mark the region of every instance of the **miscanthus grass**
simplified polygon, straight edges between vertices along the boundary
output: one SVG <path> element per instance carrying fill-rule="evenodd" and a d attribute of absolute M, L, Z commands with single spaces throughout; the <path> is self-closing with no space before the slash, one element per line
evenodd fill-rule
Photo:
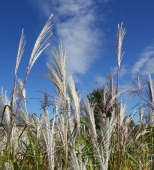
<path fill-rule="evenodd" d="M 30 57 L 25 77 L 23 81 L 17 77 L 18 68 L 23 54 L 26 41 L 24 30 L 22 31 L 17 54 L 14 76 L 14 85 L 11 95 L 12 97 L 10 101 L 7 96 L 6 91 L 2 88 L 0 94 L 0 169 L 5 170 L 28 170 L 42 170 L 116 170 L 150 170 L 154 169 L 154 126 L 153 122 L 154 116 L 154 99 L 153 84 L 151 75 L 149 75 L 146 83 L 142 84 L 140 76 L 137 76 L 133 90 L 129 91 L 129 95 L 138 95 L 139 101 L 139 123 L 134 123 L 133 119 L 134 113 L 128 115 L 126 103 L 117 100 L 120 93 L 119 89 L 120 67 L 123 55 L 122 50 L 122 43 L 126 30 L 122 28 L 122 24 L 118 25 L 117 40 L 117 51 L 116 49 L 118 74 L 117 83 L 115 84 L 112 74 L 108 74 L 106 83 L 99 90 L 95 90 L 87 99 L 83 100 L 77 90 L 72 76 L 68 76 L 66 62 L 67 55 L 63 50 L 61 41 L 58 49 L 52 50 L 52 60 L 47 63 L 47 74 L 41 76 L 50 80 L 55 86 L 56 90 L 56 94 L 51 103 L 50 94 L 44 92 L 44 101 L 41 101 L 42 113 L 39 118 L 36 114 L 30 115 L 26 106 L 26 92 L 25 85 L 31 70 L 35 62 L 41 54 L 48 46 L 47 41 L 52 34 L 51 32 L 52 26 L 51 21 L 52 15 L 42 30 L 36 41 Z M 52 103 L 54 107 L 54 118 L 50 118 L 48 109 Z M 99 101 L 95 96 L 100 96 Z"/>

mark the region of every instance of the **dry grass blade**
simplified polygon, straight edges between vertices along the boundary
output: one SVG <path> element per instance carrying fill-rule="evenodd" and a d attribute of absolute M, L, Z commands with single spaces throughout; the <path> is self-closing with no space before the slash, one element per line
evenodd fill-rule
<path fill-rule="evenodd" d="M 26 43 L 26 38 L 24 33 L 24 29 L 23 28 L 20 40 L 17 54 L 16 61 L 15 72 L 15 76 L 16 76 L 20 62 L 21 59 L 24 52 L 24 47 Z"/>
<path fill-rule="evenodd" d="M 53 15 L 51 15 L 43 29 L 37 39 L 34 46 L 31 56 L 28 66 L 27 71 L 27 77 L 33 65 L 42 52 L 46 49 L 47 46 L 49 46 L 49 44 L 45 45 L 46 42 L 52 34 L 51 31 L 52 28 L 51 19 Z"/>

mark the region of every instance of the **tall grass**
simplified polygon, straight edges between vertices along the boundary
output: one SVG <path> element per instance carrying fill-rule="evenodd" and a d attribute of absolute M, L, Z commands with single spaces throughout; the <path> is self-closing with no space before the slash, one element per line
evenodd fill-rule
<path fill-rule="evenodd" d="M 39 170 L 43 169 L 52 170 L 117 170 L 141 170 L 146 169 L 150 170 L 154 169 L 154 162 L 153 164 L 154 152 L 153 148 L 154 142 L 153 111 L 153 88 L 151 76 L 149 75 L 146 85 L 142 87 L 139 76 L 135 85 L 135 89 L 129 92 L 130 95 L 138 95 L 139 99 L 139 124 L 133 122 L 133 118 L 134 114 L 126 115 L 127 104 L 118 101 L 119 91 L 120 68 L 122 56 L 122 41 L 126 31 L 122 27 L 122 25 L 118 25 L 117 42 L 118 75 L 117 84 L 114 85 L 113 76 L 109 73 L 107 81 L 99 92 L 103 103 L 99 104 L 94 100 L 81 100 L 79 93 L 76 89 L 73 78 L 67 74 L 66 55 L 62 48 L 62 42 L 59 47 L 52 52 L 53 58 L 47 65 L 48 74 L 42 76 L 50 80 L 56 87 L 57 94 L 52 103 L 54 107 L 54 118 L 50 119 L 48 108 L 50 105 L 49 99 L 50 95 L 44 92 L 44 100 L 42 103 L 42 113 L 40 117 L 34 114 L 29 116 L 26 106 L 26 95 L 25 84 L 31 69 L 37 59 L 43 51 L 49 44 L 45 44 L 48 39 L 51 35 L 51 16 L 47 22 L 35 43 L 27 69 L 25 77 L 23 82 L 17 77 L 17 73 L 21 58 L 24 52 L 25 40 L 25 36 L 23 30 L 22 32 L 18 50 L 15 68 L 14 84 L 12 92 L 12 98 L 10 102 L 2 88 L 0 95 L 0 118 L 1 123 L 0 130 L 0 169 L 22 170 Z M 96 110 L 99 115 L 99 129 L 96 125 Z M 109 111 L 111 112 L 111 116 L 106 116 Z"/>

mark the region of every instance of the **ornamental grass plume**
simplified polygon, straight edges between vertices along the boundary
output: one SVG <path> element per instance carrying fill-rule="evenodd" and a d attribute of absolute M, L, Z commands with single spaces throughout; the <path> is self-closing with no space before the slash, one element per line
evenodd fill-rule
<path fill-rule="evenodd" d="M 71 101 L 69 96 L 67 96 L 67 105 L 68 107 L 67 108 L 68 112 L 67 110 L 68 114 L 68 122 L 69 130 L 72 135 L 74 128 L 74 126 L 75 124 L 73 115 L 71 105 Z"/>
<path fill-rule="evenodd" d="M 36 41 L 33 49 L 31 55 L 28 65 L 25 78 L 23 83 L 19 99 L 17 103 L 17 107 L 15 115 L 16 116 L 18 112 L 19 105 L 21 101 L 22 95 L 24 88 L 25 84 L 31 69 L 37 59 L 41 54 L 50 44 L 45 45 L 46 42 L 52 34 L 51 31 L 52 28 L 51 19 L 53 15 L 51 15 L 48 20 L 38 37 Z M 25 42 L 24 40 L 25 38 L 24 34 L 22 33 L 21 39 L 19 45 L 19 51 L 17 56 L 16 63 L 15 73 L 16 73 L 19 65 L 20 60 L 23 53 L 23 49 Z M 12 108 L 14 103 L 14 98 L 16 97 L 15 90 L 16 83 L 14 83 L 14 85 L 12 101 Z M 15 80 L 14 82 L 16 81 L 16 74 L 15 75 Z"/>
<path fill-rule="evenodd" d="M 66 145 L 66 141 L 67 142 L 65 139 L 65 135 L 67 134 L 67 130 L 69 129 L 65 128 L 66 124 L 65 126 L 65 120 L 63 115 L 59 113 L 57 106 L 55 109 L 56 111 L 56 125 L 57 131 L 58 133 L 56 134 L 59 134 L 60 139 L 62 146 Z"/>
<path fill-rule="evenodd" d="M 85 118 L 86 121 L 89 129 L 90 134 L 93 140 L 96 141 L 97 139 L 97 135 L 95 122 L 94 115 L 94 108 L 92 108 L 89 102 L 87 101 L 89 100 L 81 102 L 84 103 L 82 105 L 82 109 L 86 115 Z"/>
<path fill-rule="evenodd" d="M 6 94 L 6 90 L 4 94 L 3 89 L 4 88 L 1 88 L 0 99 L 1 104 L 0 107 L 0 112 L 1 120 L 0 124 L 2 124 L 7 134 L 8 134 L 10 126 L 10 120 L 11 122 L 10 116 L 11 112 L 10 111 L 10 100 L 9 102 L 8 98 Z"/>
<path fill-rule="evenodd" d="M 49 45 L 49 42 L 46 46 L 45 44 L 46 42 L 52 34 L 51 31 L 52 27 L 51 23 L 51 19 L 53 15 L 51 15 L 41 32 L 36 41 L 32 52 L 31 55 L 28 65 L 25 78 L 23 84 L 22 82 L 22 87 L 21 91 L 17 105 L 16 113 L 14 113 L 15 117 L 18 111 L 19 106 L 22 96 L 23 98 L 24 91 L 24 87 L 29 74 L 32 67 L 37 59 L 41 54 Z M 24 47 L 26 42 L 25 37 L 24 30 L 22 30 L 22 32 L 19 44 L 16 60 L 15 73 L 14 82 L 14 86 L 12 92 L 12 96 L 11 109 L 13 112 L 13 108 L 16 100 L 16 96 L 19 95 L 15 92 L 17 92 L 16 87 L 17 73 L 20 62 L 22 56 L 24 51 Z M 18 82 L 21 86 L 21 81 L 18 80 Z"/>
<path fill-rule="evenodd" d="M 70 154 L 70 159 L 71 157 L 70 161 L 70 165 L 72 169 L 73 170 L 87 170 L 86 165 L 87 164 L 81 161 L 83 160 L 81 160 L 77 157 L 76 150 L 75 149 L 71 149 Z"/>
<path fill-rule="evenodd" d="M 146 106 L 141 103 L 140 112 L 140 127 L 132 122 L 133 113 L 130 117 L 126 115 L 126 104 L 116 100 L 119 94 L 118 89 L 121 63 L 123 55 L 122 50 L 122 42 L 126 31 L 122 28 L 122 24 L 118 25 L 117 40 L 117 49 L 116 51 L 118 67 L 118 85 L 114 86 L 113 77 L 110 73 L 106 83 L 102 88 L 95 91 L 88 96 L 90 103 L 86 100 L 81 102 L 79 93 L 76 89 L 72 76 L 67 77 L 66 56 L 66 52 L 63 53 L 61 41 L 57 50 L 52 51 L 53 59 L 47 65 L 48 75 L 42 76 L 52 81 L 56 88 L 58 97 L 54 98 L 53 102 L 49 101 L 49 94 L 44 92 L 44 101 L 41 101 L 41 108 L 43 112 L 39 118 L 36 114 L 29 115 L 25 105 L 26 101 L 26 96 L 25 83 L 32 67 L 39 56 L 49 44 L 45 45 L 48 38 L 52 35 L 51 30 L 52 27 L 51 22 L 52 14 L 37 39 L 29 61 L 24 82 L 17 78 L 17 72 L 24 50 L 26 40 L 23 29 L 20 39 L 16 61 L 14 81 L 14 85 L 12 93 L 12 101 L 10 102 L 2 88 L 0 95 L 0 115 L 1 123 L 0 132 L 2 132 L 0 136 L 0 169 L 29 169 L 69 170 L 105 170 L 112 169 L 116 170 L 121 169 L 154 169 L 152 166 L 154 137 L 153 125 L 149 120 L 145 122 L 143 118 L 142 107 L 148 107 L 148 111 L 153 111 L 154 94 L 152 81 L 150 73 L 147 82 L 147 88 L 148 101 L 143 98 L 145 94 L 144 87 L 139 76 L 137 77 L 134 90 L 130 91 L 130 94 L 137 95 L 142 101 L 146 102 Z M 54 118 L 50 120 L 48 106 L 53 105 L 55 112 Z M 96 121 L 96 112 L 99 116 L 99 122 Z M 97 128 L 97 123 L 100 127 Z M 94 98 L 96 102 L 94 104 Z"/>
<path fill-rule="evenodd" d="M 117 90 L 117 86 L 114 85 L 114 78 L 112 73 L 108 74 L 107 75 L 107 80 L 106 84 L 108 88 L 108 91 L 110 91 L 110 98 L 113 98 L 115 95 Z"/>
<path fill-rule="evenodd" d="M 44 76 L 43 75 L 39 75 L 46 78 L 52 81 L 56 88 L 57 92 L 58 93 L 61 105 L 61 115 L 59 115 L 58 110 L 60 108 L 56 108 L 56 111 L 58 115 L 60 121 L 63 121 L 63 123 L 59 122 L 58 126 L 61 137 L 63 142 L 65 146 L 65 151 L 66 155 L 65 160 L 67 165 L 68 161 L 68 151 L 67 153 L 68 147 L 66 144 L 68 139 L 67 132 L 68 134 L 68 128 L 67 115 L 66 110 L 67 112 L 67 92 L 66 94 L 67 86 L 67 80 L 66 63 L 66 52 L 63 52 L 62 48 L 62 44 L 61 41 L 57 51 L 55 48 L 53 52 L 52 50 L 53 58 L 53 62 L 51 59 L 50 61 L 47 65 L 48 74 Z"/>
<path fill-rule="evenodd" d="M 147 103 L 148 103 L 149 108 L 150 112 L 150 119 L 152 123 L 154 119 L 154 95 L 153 84 L 152 79 L 150 74 L 149 73 L 147 82 L 148 90 L 146 92 L 148 99 Z"/>
<path fill-rule="evenodd" d="M 16 88 L 15 90 L 16 86 L 17 73 L 20 62 L 24 52 L 24 47 L 26 43 L 26 38 L 24 33 L 24 29 L 23 28 L 21 35 L 20 42 L 19 43 L 18 50 L 16 58 L 16 62 L 14 76 L 14 86 L 12 92 L 12 103 L 11 101 L 12 109 L 11 107 L 12 111 L 16 100 L 16 94 L 17 96 L 16 92 Z"/>
<path fill-rule="evenodd" d="M 24 48 L 26 43 L 26 38 L 24 33 L 24 29 L 23 28 L 20 40 L 17 54 L 16 59 L 15 73 L 15 77 L 16 77 L 19 65 L 24 52 Z"/>
<path fill-rule="evenodd" d="M 123 39 L 126 33 L 125 29 L 123 28 L 122 27 L 123 23 L 120 24 L 122 25 L 118 24 L 118 25 L 117 37 L 116 48 L 117 61 L 118 69 L 120 69 L 122 58 L 124 54 L 123 52 L 122 54 L 122 45 Z"/>
<path fill-rule="evenodd" d="M 111 144 L 112 140 L 111 142 L 112 139 L 113 141 L 112 136 L 115 131 L 115 129 L 114 131 L 117 120 L 115 115 L 115 111 L 113 111 L 112 114 L 111 118 L 107 117 L 105 122 L 105 126 L 101 128 L 101 135 L 102 141 L 100 145 L 100 149 L 102 152 L 102 157 L 105 161 L 104 162 L 104 169 L 102 170 L 108 170 L 108 164 L 110 156 L 112 149 L 113 146 Z M 102 144 L 104 145 L 101 145 Z"/>
<path fill-rule="evenodd" d="M 40 123 L 42 127 L 42 135 L 45 145 L 45 149 L 47 153 L 49 168 L 50 170 L 54 170 L 54 163 L 55 141 L 55 120 L 56 120 L 54 117 L 52 123 L 50 123 L 49 116 L 49 114 L 47 110 L 46 111 L 45 113 L 44 111 L 40 118 Z"/>
<path fill-rule="evenodd" d="M 23 99 L 24 103 L 26 103 L 26 88 L 25 90 L 24 85 L 21 79 L 17 78 L 19 79 L 17 79 L 18 85 L 14 86 L 16 87 L 16 97 L 17 95 Z"/>
<path fill-rule="evenodd" d="M 62 98 L 62 101 L 66 103 L 66 94 L 67 84 L 66 79 L 67 81 L 66 64 L 66 53 L 62 51 L 62 44 L 61 42 L 59 46 L 57 51 L 55 48 L 53 52 L 52 50 L 53 57 L 53 61 L 49 60 L 51 61 L 45 65 L 47 65 L 48 74 L 44 76 L 42 77 L 44 77 L 52 81 L 54 84 L 59 94 Z M 41 76 L 43 75 L 39 75 Z"/>
<path fill-rule="evenodd" d="M 114 128 L 117 120 L 113 111 L 112 114 L 111 118 L 102 119 L 102 121 L 100 124 L 100 133 L 97 133 L 96 128 L 96 126 L 94 116 L 94 108 L 90 107 L 90 103 L 87 101 L 83 101 L 82 110 L 85 114 L 85 117 L 82 118 L 85 120 L 86 124 L 88 127 L 88 132 L 90 135 L 92 143 L 94 149 L 93 153 L 97 160 L 98 161 L 97 166 L 99 165 L 100 169 L 103 170 L 107 170 L 108 168 L 108 163 L 111 151 L 111 137 L 114 131 Z"/>
<path fill-rule="evenodd" d="M 10 109 L 10 119 L 9 132 L 7 146 L 8 151 L 9 153 L 12 146 L 13 128 L 15 121 L 17 115 L 19 111 L 21 101 L 23 97 L 23 95 L 24 87 L 31 69 L 37 59 L 46 48 L 49 44 L 45 45 L 46 42 L 52 34 L 51 31 L 52 26 L 51 23 L 51 19 L 53 15 L 51 15 L 49 19 L 38 37 L 35 43 L 33 50 L 31 54 L 30 61 L 29 61 L 27 69 L 26 74 L 22 87 L 20 94 L 18 98 L 16 110 L 14 107 L 16 101 L 17 93 L 16 86 L 17 76 L 17 72 L 22 55 L 23 55 L 25 43 L 25 36 L 23 31 L 22 30 L 21 38 L 19 44 L 18 51 L 16 59 L 15 73 L 14 80 L 14 86 L 12 92 L 12 100 L 10 105 L 11 105 L 9 109 Z M 19 84 L 21 84 L 20 81 Z"/>
<path fill-rule="evenodd" d="M 119 93 L 120 79 L 120 69 L 122 58 L 124 54 L 122 51 L 122 47 L 123 39 L 125 35 L 126 32 L 124 28 L 122 28 L 123 23 L 121 23 L 121 25 L 118 24 L 117 38 L 116 47 L 117 64 L 118 68 L 117 69 L 117 94 Z M 121 155 L 120 150 L 120 136 L 119 121 L 119 114 L 117 113 L 116 112 L 118 120 L 117 121 L 117 128 L 118 136 L 117 134 L 118 144 L 118 161 L 117 165 L 120 169 L 120 158 L 121 160 L 120 155 L 121 157 L 120 153 Z M 117 100 L 118 102 L 118 97 Z"/>
<path fill-rule="evenodd" d="M 120 105 L 120 117 L 119 124 L 121 127 L 123 123 L 125 118 L 126 118 L 126 116 L 125 112 L 127 107 L 126 104 L 121 102 Z"/>
<path fill-rule="evenodd" d="M 29 74 L 32 67 L 37 59 L 46 48 L 50 45 L 49 43 L 46 45 L 45 46 L 46 41 L 50 38 L 52 34 L 51 31 L 52 28 L 51 19 L 53 15 L 53 13 L 49 18 L 47 22 L 41 32 L 36 41 L 33 49 L 31 55 L 28 65 L 26 74 L 26 78 L 24 79 L 27 79 L 27 77 Z"/>
<path fill-rule="evenodd" d="M 131 122 L 134 115 L 134 113 L 129 116 L 127 116 L 125 112 L 126 112 L 126 107 L 127 109 L 126 103 L 122 103 L 121 101 L 120 106 L 120 122 L 119 122 L 121 137 L 121 144 L 122 148 L 125 148 L 126 142 L 129 142 L 129 138 L 132 132 L 132 131 L 135 127 L 135 125 L 132 127 L 131 128 L 129 127 L 130 123 Z"/>
<path fill-rule="evenodd" d="M 147 82 L 148 88 L 148 94 L 149 102 L 152 104 L 154 101 L 154 97 L 153 84 L 151 77 L 151 76 L 149 73 Z"/>
<path fill-rule="evenodd" d="M 87 153 L 84 153 L 87 151 L 83 150 L 86 148 L 86 139 L 82 138 L 81 139 L 81 134 L 80 136 L 75 133 L 76 134 L 71 137 L 73 138 L 70 138 L 69 145 L 69 151 L 70 155 L 69 164 L 72 170 L 87 170 L 86 165 L 87 167 L 88 158 L 85 157 L 88 157 Z"/>
<path fill-rule="evenodd" d="M 68 88 L 68 92 L 70 99 L 70 101 L 72 102 L 73 110 L 72 110 L 74 117 L 75 115 L 75 120 L 77 124 L 79 130 L 80 128 L 80 100 L 79 95 L 76 89 L 74 81 L 71 75 L 69 78 L 68 76 L 67 83 Z"/>
<path fill-rule="evenodd" d="M 91 107 L 89 102 L 88 101 L 87 99 L 85 102 L 84 100 L 82 106 L 82 110 L 85 114 L 85 117 L 83 117 L 85 122 L 87 123 L 88 131 L 89 134 L 91 138 L 94 149 L 94 153 L 93 153 L 96 157 L 98 161 L 100 166 L 103 166 L 104 162 L 104 158 L 102 161 L 101 153 L 97 142 L 97 137 L 98 137 L 97 135 L 95 122 L 94 115 L 94 108 Z M 102 168 L 101 170 L 103 170 Z"/>

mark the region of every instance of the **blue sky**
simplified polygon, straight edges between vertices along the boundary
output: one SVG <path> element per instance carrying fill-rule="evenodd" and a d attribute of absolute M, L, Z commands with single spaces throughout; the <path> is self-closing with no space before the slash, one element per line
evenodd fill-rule
<path fill-rule="evenodd" d="M 145 78 L 150 72 L 153 78 L 154 68 L 154 24 L 153 20 L 154 16 L 154 0 L 131 0 L 127 1 L 121 0 L 56 0 L 35 0 L 19 1 L 15 0 L 11 1 L 7 0 L 0 0 L 0 52 L 1 56 L 0 69 L 0 86 L 7 90 L 7 95 L 10 95 L 13 85 L 13 80 L 15 63 L 17 50 L 22 28 L 24 28 L 26 37 L 26 42 L 25 51 L 19 67 L 18 78 L 23 80 L 24 78 L 28 62 L 36 39 L 47 20 L 52 13 L 55 13 L 52 20 L 53 24 L 53 34 L 50 40 L 50 47 L 38 58 L 31 71 L 26 84 L 27 96 L 29 103 L 27 106 L 30 113 L 40 113 L 39 100 L 28 98 L 43 98 L 42 93 L 35 92 L 37 91 L 43 92 L 47 91 L 53 96 L 55 96 L 55 91 L 54 87 L 50 81 L 42 77 L 37 76 L 36 74 L 40 74 L 44 75 L 47 73 L 46 64 L 50 59 L 51 55 L 50 49 L 51 51 L 53 47 L 57 47 L 61 38 L 63 45 L 63 49 L 65 49 L 67 54 L 68 73 L 73 75 L 78 88 L 82 94 L 87 94 L 92 91 L 94 87 L 101 86 L 105 79 L 105 74 L 111 71 L 115 72 L 117 63 L 115 51 L 117 26 L 119 23 L 123 22 L 123 27 L 126 28 L 126 33 L 123 44 L 123 50 L 125 53 L 122 61 L 121 74 L 121 78 L 120 82 L 123 89 L 129 89 L 131 86 L 131 81 L 138 72 Z M 127 101 L 129 106 L 133 105 L 135 101 L 131 99 L 131 101 L 124 93 L 123 97 L 123 101 Z"/>

